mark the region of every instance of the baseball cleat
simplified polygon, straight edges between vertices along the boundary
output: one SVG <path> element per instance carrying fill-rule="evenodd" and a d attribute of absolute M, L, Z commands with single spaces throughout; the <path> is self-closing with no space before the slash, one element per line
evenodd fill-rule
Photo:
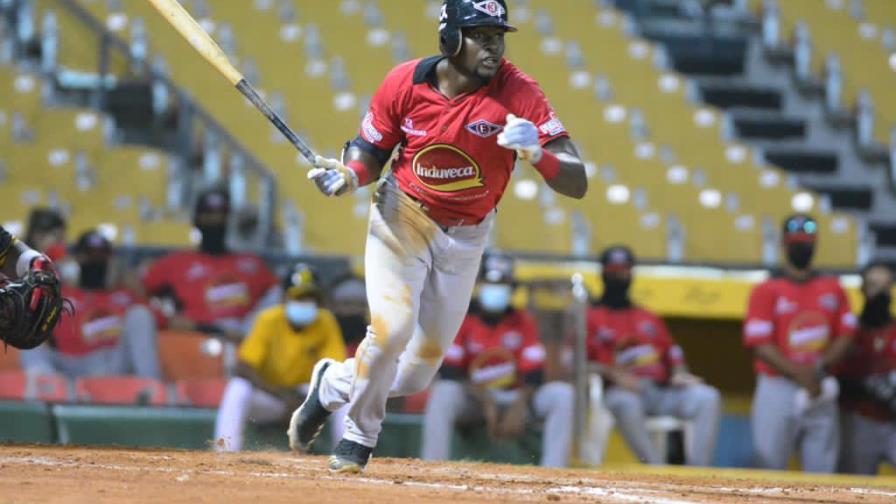
<path fill-rule="evenodd" d="M 307 452 L 322 430 L 331 412 L 324 408 L 319 399 L 319 390 L 322 378 L 328 367 L 336 362 L 332 359 L 322 359 L 316 363 L 313 369 L 308 393 L 304 401 L 292 414 L 287 432 L 289 440 L 289 445 L 292 450 L 303 452 Z"/>
<path fill-rule="evenodd" d="M 363 471 L 372 454 L 373 449 L 357 443 L 343 439 L 337 445 L 329 459 L 328 465 L 330 472 L 336 473 L 357 474 Z"/>

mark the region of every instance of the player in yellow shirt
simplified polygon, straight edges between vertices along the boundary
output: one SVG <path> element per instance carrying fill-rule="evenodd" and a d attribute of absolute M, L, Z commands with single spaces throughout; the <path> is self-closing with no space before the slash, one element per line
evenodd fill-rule
<path fill-rule="evenodd" d="M 216 421 L 215 433 L 216 447 L 219 451 L 239 451 L 242 447 L 244 426 L 248 419 L 260 422 L 271 422 L 284 417 L 299 405 L 307 392 L 313 367 L 318 360 L 328 358 L 342 360 L 346 358 L 345 346 L 339 326 L 333 314 L 320 306 L 321 292 L 316 274 L 307 264 L 297 263 L 284 280 L 284 302 L 259 313 L 250 333 L 240 345 L 235 375 L 226 387 Z M 344 412 L 340 411 L 331 421 L 334 439 L 341 440 Z"/>

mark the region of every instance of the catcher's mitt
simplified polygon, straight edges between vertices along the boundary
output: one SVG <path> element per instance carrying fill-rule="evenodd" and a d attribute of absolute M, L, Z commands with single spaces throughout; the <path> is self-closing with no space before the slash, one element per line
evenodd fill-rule
<path fill-rule="evenodd" d="M 65 309 L 66 303 L 61 293 L 59 280 L 52 271 L 42 270 L 31 270 L 25 277 L 14 281 L 0 280 L 0 338 L 4 343 L 20 349 L 31 349 L 41 344 L 49 338 Z"/>

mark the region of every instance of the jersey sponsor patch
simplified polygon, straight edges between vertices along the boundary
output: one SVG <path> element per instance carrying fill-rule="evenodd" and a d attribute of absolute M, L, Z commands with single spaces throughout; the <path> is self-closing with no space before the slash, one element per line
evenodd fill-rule
<path fill-rule="evenodd" d="M 412 163 L 414 175 L 421 184 L 430 189 L 443 192 L 455 192 L 484 186 L 481 176 L 481 170 L 479 166 L 468 154 L 453 146 L 445 144 L 436 144 L 423 149 L 415 155 Z"/>
<path fill-rule="evenodd" d="M 501 131 L 503 127 L 485 120 L 481 119 L 467 125 L 466 129 L 473 134 L 482 138 L 488 138 L 495 135 Z"/>
<path fill-rule="evenodd" d="M 372 112 L 368 112 L 365 116 L 362 122 L 362 132 L 365 138 L 368 142 L 375 143 L 381 142 L 383 139 L 383 135 L 378 131 L 374 125 L 374 116 Z"/>
<path fill-rule="evenodd" d="M 99 311 L 88 315 L 87 320 L 81 325 L 81 332 L 84 342 L 89 345 L 93 345 L 105 342 L 115 341 L 119 338 L 123 331 L 123 321 L 118 315 L 100 309 Z"/>
<path fill-rule="evenodd" d="M 797 352 L 814 353 L 822 351 L 827 345 L 831 335 L 830 326 L 825 316 L 819 312 L 807 312 L 795 319 L 790 325 L 788 333 L 788 342 L 790 347 Z"/>
<path fill-rule="evenodd" d="M 474 3 L 474 8 L 490 16 L 495 17 L 501 17 L 505 14 L 505 10 L 498 1 L 494 0 L 487 0 Z"/>
<path fill-rule="evenodd" d="M 414 126 L 414 121 L 410 118 L 405 118 L 401 128 L 407 135 L 411 136 L 424 137 L 429 133 L 425 130 L 416 129 Z"/>
<path fill-rule="evenodd" d="M 558 117 L 552 117 L 551 119 L 539 126 L 539 129 L 542 134 L 549 136 L 555 136 L 560 134 L 566 132 L 565 127 Z"/>

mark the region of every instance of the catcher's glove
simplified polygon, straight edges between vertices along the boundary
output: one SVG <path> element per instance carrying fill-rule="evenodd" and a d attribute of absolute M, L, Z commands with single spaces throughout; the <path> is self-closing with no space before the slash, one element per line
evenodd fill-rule
<path fill-rule="evenodd" d="M 62 296 L 58 278 L 51 267 L 32 269 L 23 277 L 14 281 L 0 280 L 0 338 L 4 343 L 20 349 L 31 349 L 41 344 L 50 337 L 66 306 L 66 302 Z"/>

